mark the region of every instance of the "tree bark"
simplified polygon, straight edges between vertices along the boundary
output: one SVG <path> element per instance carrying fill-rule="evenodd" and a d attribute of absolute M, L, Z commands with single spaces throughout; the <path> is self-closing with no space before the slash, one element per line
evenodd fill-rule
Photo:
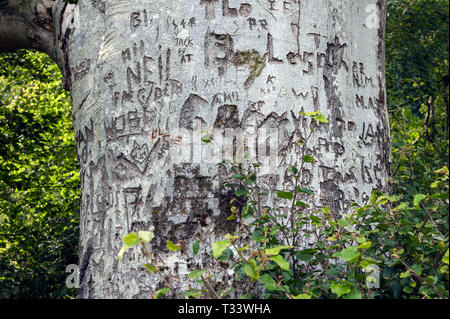
<path fill-rule="evenodd" d="M 373 189 L 387 192 L 391 161 L 389 129 L 386 107 L 384 64 L 385 1 L 360 0 L 348 1 L 314 0 L 84 0 L 75 5 L 54 1 L 28 1 L 28 10 L 14 8 L 11 1 L 0 1 L 0 50 L 35 47 L 50 54 L 63 70 L 66 86 L 72 93 L 74 122 L 82 186 L 79 254 L 80 280 L 79 298 L 148 298 L 167 281 L 171 287 L 171 297 L 188 288 L 188 271 L 207 266 L 216 272 L 216 280 L 227 286 L 233 279 L 233 273 L 223 269 L 209 257 L 209 245 L 243 226 L 227 220 L 235 190 L 218 186 L 231 174 L 226 165 L 215 165 L 224 158 L 248 161 L 241 154 L 244 139 L 253 152 L 252 160 L 262 162 L 258 175 L 259 186 L 271 193 L 262 197 L 261 205 L 285 210 L 284 203 L 275 197 L 276 190 L 293 189 L 293 179 L 286 174 L 290 166 L 299 164 L 300 156 L 295 145 L 308 134 L 312 123 L 301 118 L 299 112 L 321 111 L 330 121 L 318 127 L 307 146 L 307 152 L 315 158 L 316 163 L 304 165 L 300 184 L 315 191 L 315 198 L 308 203 L 315 209 L 326 206 L 339 213 L 345 213 L 353 202 L 366 203 Z M 156 234 L 149 248 L 159 258 L 164 280 L 142 268 L 146 256 L 138 249 L 128 251 L 120 264 L 117 257 L 124 236 L 130 231 L 151 230 Z M 172 253 L 165 248 L 166 240 L 182 244 L 189 253 L 195 238 L 202 238 L 202 248 L 197 256 L 180 252 Z M 36 7 L 44 3 L 51 7 L 51 19 L 38 18 Z M 201 138 L 206 135 L 212 138 L 212 143 L 202 143 Z M 5 26 L 4 21 L 12 21 L 13 25 Z"/>

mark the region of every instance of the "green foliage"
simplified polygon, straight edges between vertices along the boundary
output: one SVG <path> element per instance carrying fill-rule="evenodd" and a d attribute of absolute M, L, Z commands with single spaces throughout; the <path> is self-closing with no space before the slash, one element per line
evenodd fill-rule
<path fill-rule="evenodd" d="M 386 74 L 388 94 L 388 106 L 390 121 L 393 163 L 392 171 L 394 177 L 392 183 L 394 193 L 405 196 L 409 201 L 417 194 L 424 194 L 428 192 L 433 179 L 433 171 L 448 164 L 449 134 L 449 105 L 449 80 L 448 73 L 449 47 L 448 43 L 449 29 L 448 21 L 449 17 L 449 0 L 417 0 L 413 1 L 405 0 L 388 1 L 388 20 L 386 39 Z"/>
<path fill-rule="evenodd" d="M 59 69 L 47 56 L 34 52 L 20 51 L 16 53 L 0 55 L 0 216 L 3 216 L 0 225 L 0 298 L 63 298 L 75 296 L 75 291 L 65 288 L 66 266 L 70 264 L 77 264 L 76 250 L 78 238 L 79 202 L 80 186 L 71 116 L 71 105 L 68 92 L 62 89 Z"/>
<path fill-rule="evenodd" d="M 448 83 L 448 68 L 449 4 L 448 0 L 388 0 L 388 10 L 386 40 L 386 69 L 388 93 L 388 103 L 391 110 L 398 110 L 402 106 L 408 106 L 416 115 L 428 96 L 436 96 L 439 92 L 444 93 L 445 87 Z"/>
<path fill-rule="evenodd" d="M 448 298 L 449 285 L 448 258 L 448 238 L 449 234 L 448 215 L 449 204 L 448 167 L 444 167 L 434 171 L 426 194 L 414 194 L 389 196 L 374 191 L 368 204 L 364 206 L 354 204 L 352 210 L 339 215 L 326 207 L 317 212 L 307 212 L 308 204 L 293 205 L 288 214 L 275 211 L 269 208 L 259 212 L 256 182 L 246 184 L 246 195 L 253 206 L 253 220 L 249 225 L 249 233 L 242 232 L 227 236 L 226 240 L 212 244 L 214 258 L 220 257 L 220 251 L 231 245 L 238 253 L 239 258 L 230 260 L 230 267 L 237 270 L 243 269 L 248 283 L 244 296 L 248 297 L 248 291 L 257 282 L 265 286 L 265 298 L 339 298 L 350 299 L 373 298 Z M 290 171 L 295 185 L 292 191 L 277 191 L 277 197 L 290 201 L 295 200 L 299 193 L 313 195 L 296 186 L 301 169 L 291 166 Z M 246 172 L 234 165 L 235 176 L 247 176 L 255 173 L 251 169 Z M 300 243 L 314 237 L 312 246 L 305 250 Z M 301 165 L 306 161 L 304 155 Z M 313 228 L 304 228 L 310 224 Z M 281 243 L 289 243 L 288 247 Z"/>
<path fill-rule="evenodd" d="M 398 298 L 412 299 L 427 298 L 448 298 L 449 290 L 448 247 L 449 172 L 447 166 L 434 171 L 429 193 L 391 196 L 374 191 L 367 205 L 353 204 L 349 211 L 339 214 L 325 207 L 317 211 L 308 211 L 309 205 L 305 203 L 293 205 L 300 193 L 310 199 L 314 193 L 297 186 L 305 159 L 304 153 L 311 133 L 297 153 L 301 155 L 300 168 L 292 166 L 289 171 L 294 182 L 292 190 L 277 191 L 276 196 L 293 204 L 288 212 L 265 207 L 261 209 L 258 196 L 259 190 L 257 184 L 258 178 L 253 164 L 246 171 L 242 165 L 231 164 L 232 180 L 237 180 L 235 197 L 231 202 L 239 201 L 238 197 L 245 195 L 247 199 L 247 214 L 239 213 L 235 206 L 230 211 L 232 217 L 242 224 L 244 219 L 251 219 L 241 231 L 226 235 L 224 240 L 214 242 L 211 247 L 212 257 L 235 271 L 235 280 L 242 283 L 243 290 L 236 293 L 244 298 L 249 298 L 257 283 L 264 286 L 264 297 L 298 299 L 324 298 L 328 299 L 337 298 L 349 299 Z M 206 269 L 192 271 L 189 275 L 190 279 L 202 278 L 197 284 L 203 284 L 206 289 L 187 290 L 182 296 L 197 298 L 207 297 L 220 298 L 225 290 L 218 293 L 213 290 L 216 284 Z M 302 114 L 318 121 L 317 114 Z M 309 248 L 304 248 L 304 241 L 310 241 Z"/>

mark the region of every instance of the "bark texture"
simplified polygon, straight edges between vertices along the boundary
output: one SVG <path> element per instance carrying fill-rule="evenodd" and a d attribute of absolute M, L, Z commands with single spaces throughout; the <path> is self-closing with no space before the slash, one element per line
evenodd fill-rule
<path fill-rule="evenodd" d="M 255 160 L 263 162 L 259 175 L 260 187 L 271 192 L 263 200 L 262 205 L 283 209 L 284 203 L 276 198 L 275 191 L 293 188 L 293 180 L 287 175 L 288 166 L 298 164 L 300 159 L 295 147 L 297 140 L 306 138 L 311 123 L 300 118 L 299 113 L 321 110 L 330 122 L 320 126 L 308 146 L 308 152 L 315 157 L 317 163 L 304 165 L 302 184 L 316 191 L 313 208 L 325 206 L 343 214 L 353 202 L 366 203 L 373 189 L 387 191 L 390 170 L 389 129 L 385 98 L 384 51 L 385 1 L 369 0 L 340 1 L 324 0 L 82 0 L 75 6 L 52 1 L 0 1 L 0 50 L 36 46 L 53 56 L 63 69 L 67 86 L 72 92 L 76 140 L 81 171 L 82 192 L 81 229 L 79 249 L 80 282 L 79 297 L 84 298 L 150 298 L 152 293 L 163 286 L 161 278 L 143 269 L 144 253 L 137 249 L 128 251 L 120 264 L 117 257 L 124 236 L 132 231 L 151 230 L 156 234 L 150 249 L 160 260 L 164 276 L 173 288 L 171 294 L 188 289 L 188 271 L 204 267 L 209 257 L 209 244 L 244 226 L 226 220 L 234 190 L 218 187 L 225 177 L 231 175 L 226 166 L 216 166 L 226 155 L 239 157 L 239 149 L 246 138 L 258 135 Z M 196 258 L 168 251 L 165 247 L 166 240 L 182 243 L 189 251 L 195 235 L 203 239 L 202 248 Z M 217 280 L 226 286 L 233 280 L 233 273 L 212 262 L 209 267 L 217 270 Z M 47 18 L 38 18 L 37 5 L 52 6 Z M 239 138 L 226 140 L 230 129 L 242 129 Z M 262 155 L 271 146 L 276 148 L 275 161 Z M 204 144 L 200 139 L 205 133 L 213 138 L 214 143 Z M 27 10 L 13 9 L 14 3 L 29 3 Z M 13 21 L 14 25 L 4 28 L 4 21 Z M 226 149 L 217 146 L 225 139 Z M 30 34 L 20 29 L 39 30 Z"/>

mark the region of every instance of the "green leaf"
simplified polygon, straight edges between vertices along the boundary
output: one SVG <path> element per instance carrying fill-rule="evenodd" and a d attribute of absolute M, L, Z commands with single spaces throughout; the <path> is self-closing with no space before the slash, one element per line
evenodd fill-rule
<path fill-rule="evenodd" d="M 290 166 L 289 170 L 293 175 L 297 175 L 298 171 L 298 168 L 294 166 Z"/>
<path fill-rule="evenodd" d="M 410 274 L 409 270 L 405 270 L 407 271 L 401 273 L 400 276 L 400 278 L 406 278 L 410 277 L 411 273 Z"/>
<path fill-rule="evenodd" d="M 210 143 L 212 140 L 210 136 L 209 135 L 205 135 L 201 137 L 201 141 L 205 143 Z"/>
<path fill-rule="evenodd" d="M 448 248 L 444 255 L 442 259 L 443 262 L 448 265 L 449 263 L 449 250 Z"/>
<path fill-rule="evenodd" d="M 258 243 L 263 242 L 266 238 L 265 239 L 264 233 L 261 229 L 257 228 L 256 228 L 251 235 L 251 239 Z"/>
<path fill-rule="evenodd" d="M 169 240 L 167 240 L 166 243 L 167 248 L 172 251 L 176 251 L 180 249 L 180 247 Z"/>
<path fill-rule="evenodd" d="M 293 299 L 302 299 L 306 300 L 307 299 L 311 299 L 311 295 L 305 294 L 298 294 L 300 295 L 292 296 Z"/>
<path fill-rule="evenodd" d="M 320 111 L 315 111 L 317 112 L 301 112 L 298 114 L 303 115 L 308 117 L 312 117 L 313 118 L 319 114 L 320 114 Z"/>
<path fill-rule="evenodd" d="M 303 161 L 306 163 L 312 163 L 314 162 L 314 158 L 313 157 L 309 155 L 305 155 L 303 158 Z"/>
<path fill-rule="evenodd" d="M 364 244 L 366 242 L 366 238 L 363 236 L 358 236 L 357 235 L 356 240 L 358 243 L 359 244 Z"/>
<path fill-rule="evenodd" d="M 340 226 L 344 227 L 348 225 L 348 222 L 344 219 L 339 219 L 337 222 Z"/>
<path fill-rule="evenodd" d="M 165 287 L 166 288 L 163 288 L 157 291 L 154 295 L 154 299 L 158 299 L 163 296 L 169 292 L 169 288 Z"/>
<path fill-rule="evenodd" d="M 421 201 L 427 197 L 426 195 L 422 194 L 416 194 L 414 197 L 413 204 L 416 208 L 417 207 L 419 206 Z"/>
<path fill-rule="evenodd" d="M 197 299 L 201 297 L 203 292 L 194 290 L 190 290 L 185 292 L 181 295 L 185 298 L 188 297 L 186 298 L 192 297 Z"/>
<path fill-rule="evenodd" d="M 123 256 L 126 251 L 129 247 L 130 246 L 124 245 L 123 245 L 120 250 L 118 254 L 119 261 L 121 261 L 123 258 Z"/>
<path fill-rule="evenodd" d="M 310 215 L 309 217 L 312 221 L 317 223 L 321 223 L 322 221 L 318 216 Z"/>
<path fill-rule="evenodd" d="M 311 249 L 305 249 L 300 251 L 299 253 L 306 254 L 314 254 L 319 251 L 317 250 L 319 249 L 313 249 L 309 248 Z"/>
<path fill-rule="evenodd" d="M 300 260 L 306 262 L 308 262 L 312 260 L 313 256 L 312 254 L 296 253 L 295 256 Z"/>
<path fill-rule="evenodd" d="M 192 247 L 193 251 L 193 255 L 196 256 L 199 250 L 200 244 L 201 243 L 197 240 L 195 240 Z"/>
<path fill-rule="evenodd" d="M 247 205 L 243 208 L 241 216 L 245 219 L 246 218 L 251 217 L 253 215 L 254 211 L 253 207 L 249 206 L 251 205 Z"/>
<path fill-rule="evenodd" d="M 327 118 L 322 114 L 319 114 L 315 116 L 314 119 L 322 123 L 327 123 L 329 122 Z"/>
<path fill-rule="evenodd" d="M 331 291 L 337 295 L 339 297 L 343 295 L 347 294 L 351 292 L 352 286 L 348 284 L 344 283 L 345 284 L 334 283 L 330 285 L 330 287 Z"/>
<path fill-rule="evenodd" d="M 360 290 L 356 288 L 352 288 L 354 289 L 349 293 L 344 295 L 343 298 L 346 299 L 362 299 L 362 294 Z"/>
<path fill-rule="evenodd" d="M 265 288 L 265 289 L 272 290 L 278 290 L 282 288 L 277 287 L 277 285 L 274 279 L 269 274 L 265 274 L 261 276 L 258 281 L 263 284 L 264 284 Z"/>
<path fill-rule="evenodd" d="M 201 269 L 203 270 L 196 270 L 192 271 L 189 273 L 189 277 L 192 279 L 195 279 L 202 276 L 205 272 L 205 270 Z"/>
<path fill-rule="evenodd" d="M 158 268 L 155 265 L 151 264 L 144 264 L 144 266 L 146 269 L 152 273 L 156 273 L 158 272 Z"/>
<path fill-rule="evenodd" d="M 150 242 L 154 237 L 154 233 L 150 231 L 139 231 L 138 234 L 137 233 L 139 239 L 145 242 Z"/>
<path fill-rule="evenodd" d="M 362 244 L 357 247 L 359 249 L 369 249 L 371 245 L 371 241 L 368 241 Z"/>
<path fill-rule="evenodd" d="M 295 205 L 297 206 L 309 208 L 310 206 L 306 203 L 305 203 L 302 201 L 296 201 Z"/>
<path fill-rule="evenodd" d="M 289 263 L 286 261 L 284 259 L 281 255 L 275 255 L 277 256 L 270 257 L 269 260 L 274 261 L 281 269 L 285 270 L 289 270 Z"/>
<path fill-rule="evenodd" d="M 273 255 L 277 255 L 279 254 L 281 250 L 286 249 L 290 249 L 294 247 L 292 246 L 285 246 L 282 245 L 274 247 L 270 248 L 267 248 L 264 250 L 265 254 L 270 256 Z"/>
<path fill-rule="evenodd" d="M 296 188 L 298 192 L 303 193 L 310 195 L 314 195 L 314 192 L 311 190 L 307 188 L 301 188 L 300 186 L 296 186 L 298 187 Z"/>
<path fill-rule="evenodd" d="M 288 199 L 288 200 L 292 200 L 294 196 L 292 192 L 278 191 L 276 194 L 279 198 Z"/>
<path fill-rule="evenodd" d="M 218 258 L 222 255 L 224 251 L 231 243 L 231 241 L 229 240 L 225 240 L 221 241 L 213 243 L 212 248 L 212 250 L 214 258 Z"/>
<path fill-rule="evenodd" d="M 218 260 L 222 262 L 225 262 L 232 259 L 230 258 L 233 258 L 234 254 L 232 250 L 230 248 L 226 248 L 223 252 L 221 256 L 217 258 Z"/>
<path fill-rule="evenodd" d="M 257 270 L 258 268 L 256 262 L 252 259 L 247 263 L 245 264 L 244 269 L 245 273 L 251 278 L 255 280 L 257 280 L 261 277 L 260 276 Z"/>
<path fill-rule="evenodd" d="M 134 246 L 140 243 L 139 238 L 139 237 L 135 232 L 131 232 L 126 236 L 123 237 L 123 242 L 129 247 Z"/>
<path fill-rule="evenodd" d="M 360 253 L 357 247 L 351 246 L 353 247 L 349 247 L 342 251 L 334 254 L 335 256 L 340 258 L 346 261 L 350 261 L 358 257 L 359 257 Z"/>
<path fill-rule="evenodd" d="M 8 216 L 4 214 L 0 214 L 0 224 L 5 223 L 3 222 L 9 221 L 9 217 Z"/>
<path fill-rule="evenodd" d="M 237 189 L 239 190 L 235 190 L 235 195 L 238 197 L 240 197 L 246 194 L 247 194 L 247 190 L 243 189 Z"/>
<path fill-rule="evenodd" d="M 234 288 L 230 288 L 230 289 L 221 292 L 220 295 L 221 298 L 225 297 L 234 292 L 235 290 Z"/>
<path fill-rule="evenodd" d="M 415 263 L 412 267 L 411 265 L 411 268 L 416 274 L 420 276 L 422 273 L 422 267 L 420 265 L 416 264 Z"/>

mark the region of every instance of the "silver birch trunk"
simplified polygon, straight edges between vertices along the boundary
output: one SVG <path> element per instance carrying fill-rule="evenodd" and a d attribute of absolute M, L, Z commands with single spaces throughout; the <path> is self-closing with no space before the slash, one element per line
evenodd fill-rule
<path fill-rule="evenodd" d="M 215 165 L 224 159 L 247 163 L 259 161 L 258 185 L 271 193 L 261 199 L 261 205 L 283 210 L 285 203 L 275 197 L 275 191 L 293 189 L 293 182 L 287 173 L 288 168 L 301 162 L 296 141 L 306 138 L 312 122 L 302 118 L 298 112 L 321 111 L 330 122 L 319 126 L 306 147 L 317 162 L 303 166 L 301 185 L 315 191 L 315 196 L 307 202 L 314 208 L 326 206 L 339 213 L 345 213 L 353 202 L 366 203 L 373 189 L 387 191 L 390 171 L 390 139 L 385 97 L 384 52 L 385 2 L 380 0 L 80 0 L 76 6 L 58 1 L 10 1 L 0 1 L 0 51 L 33 46 L 50 54 L 61 67 L 66 87 L 72 91 L 73 115 L 81 177 L 82 197 L 79 251 L 80 286 L 79 298 L 148 298 L 165 283 L 160 276 L 151 274 L 141 266 L 147 259 L 140 249 L 129 249 L 120 263 L 117 257 L 124 236 L 133 231 L 150 230 L 156 233 L 150 247 L 171 287 L 170 297 L 176 297 L 191 284 L 187 276 L 190 270 L 207 267 L 224 287 L 232 285 L 234 273 L 211 261 L 210 244 L 244 226 L 228 220 L 234 189 L 218 187 L 231 173 L 226 165 Z M 186 252 L 170 252 L 166 247 L 166 240 L 182 244 Z M 202 238 L 200 253 L 194 257 L 190 251 L 195 238 Z M 251 159 L 243 157 L 244 144 L 250 149 Z M 211 137 L 212 143 L 201 143 L 204 136 Z M 17 8 L 17 3 L 27 3 L 27 9 Z"/>

